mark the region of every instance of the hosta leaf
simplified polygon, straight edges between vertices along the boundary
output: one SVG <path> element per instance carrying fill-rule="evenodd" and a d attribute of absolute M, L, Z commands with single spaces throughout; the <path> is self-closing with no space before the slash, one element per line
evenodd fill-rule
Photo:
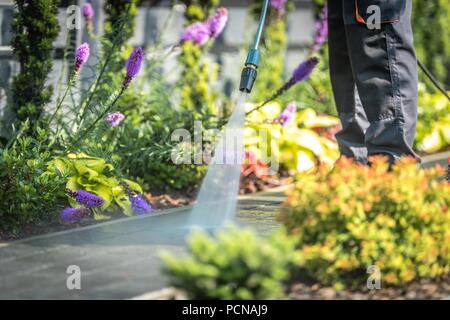
<path fill-rule="evenodd" d="M 69 176 L 74 174 L 75 172 L 73 166 L 70 162 L 60 158 L 56 158 L 49 162 L 48 163 L 47 170 L 50 172 L 55 173 L 59 172 L 58 173 L 63 176 Z"/>
<path fill-rule="evenodd" d="M 314 168 L 315 166 L 314 156 L 311 152 L 305 151 L 298 151 L 297 154 L 297 168 L 298 172 L 306 172 Z"/>
<path fill-rule="evenodd" d="M 66 189 L 68 189 L 72 191 L 76 191 L 80 189 L 81 186 L 79 185 L 77 181 L 77 177 L 74 176 L 69 178 L 66 184 Z M 84 207 L 80 205 L 73 199 L 74 198 L 69 197 L 68 198 L 68 199 L 70 206 L 75 208 Z"/>
<path fill-rule="evenodd" d="M 450 145 L 450 124 L 443 124 L 441 127 L 441 134 L 444 141 L 447 145 Z"/>
<path fill-rule="evenodd" d="M 296 143 L 300 147 L 307 149 L 313 152 L 316 156 L 320 156 L 324 153 L 324 149 L 321 143 L 319 135 L 311 130 L 307 129 L 298 129 L 294 128 L 291 132 L 292 138 Z"/>
<path fill-rule="evenodd" d="M 74 166 L 78 173 L 78 174 L 88 176 L 86 177 L 93 176 L 98 176 L 101 171 L 97 171 L 92 169 L 85 165 L 85 163 L 80 161 L 76 161 L 75 163 L 74 161 Z"/>
<path fill-rule="evenodd" d="M 113 189 L 114 199 L 118 206 L 123 209 L 124 214 L 128 216 L 132 216 L 133 212 L 131 208 L 128 196 L 127 196 L 122 187 L 117 187 Z"/>
<path fill-rule="evenodd" d="M 301 126 L 308 128 L 329 127 L 335 126 L 339 124 L 339 119 L 335 117 L 324 115 L 319 115 L 312 109 L 309 108 L 299 112 L 297 118 L 297 123 Z"/>
<path fill-rule="evenodd" d="M 75 176 L 68 178 L 68 180 L 66 186 L 66 188 L 73 191 L 78 191 L 76 190 L 80 189 L 80 186 L 78 182 L 78 178 Z"/>
<path fill-rule="evenodd" d="M 436 152 L 443 148 L 444 144 L 443 140 L 439 131 L 440 130 L 434 129 L 432 133 L 424 137 L 421 143 L 419 143 L 418 148 L 419 150 L 427 153 L 431 153 Z"/>
<path fill-rule="evenodd" d="M 87 177 L 83 176 L 75 176 L 77 180 L 78 185 L 82 187 L 80 188 L 83 189 L 88 190 L 85 188 L 92 187 L 96 187 L 94 186 L 98 183 L 94 182 L 90 182 Z"/>
<path fill-rule="evenodd" d="M 316 118 L 316 113 L 313 109 L 309 108 L 308 108 L 301 111 L 297 112 L 297 118 L 296 116 L 297 122 L 298 124 L 302 126 L 306 126 L 307 123 L 309 123 L 313 122 Z"/>
<path fill-rule="evenodd" d="M 87 191 L 91 192 L 99 196 L 104 200 L 104 204 L 101 210 L 105 210 L 109 208 L 113 199 L 113 193 L 111 188 L 100 184 L 99 184 L 94 187 L 89 187 Z"/>
<path fill-rule="evenodd" d="M 107 186 L 111 188 L 116 186 L 119 184 L 116 178 L 112 177 L 108 177 L 103 175 L 98 175 L 100 176 L 92 176 L 88 178 L 89 182 L 94 183 L 98 183 Z"/>
<path fill-rule="evenodd" d="M 107 168 L 111 170 L 114 168 L 111 164 L 107 164 L 105 160 L 100 158 L 92 157 L 89 156 L 84 153 L 81 153 L 77 155 L 69 155 L 77 169 L 83 171 L 83 167 L 85 167 L 94 171 L 98 173 L 101 173 Z M 79 172 L 82 173 L 84 172 Z"/>
<path fill-rule="evenodd" d="M 130 188 L 135 191 L 139 193 L 143 193 L 143 191 L 140 185 L 137 183 L 133 181 L 127 179 L 123 179 L 124 182 L 127 183 Z"/>

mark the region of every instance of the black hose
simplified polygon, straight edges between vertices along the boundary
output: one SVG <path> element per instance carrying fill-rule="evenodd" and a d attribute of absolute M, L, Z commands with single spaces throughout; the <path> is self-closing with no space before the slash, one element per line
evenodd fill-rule
<path fill-rule="evenodd" d="M 426 67 L 420 60 L 417 60 L 418 65 L 425 74 L 439 91 L 441 91 L 447 98 L 450 102 L 450 97 L 448 93 L 443 87 L 437 80 L 434 76 Z"/>

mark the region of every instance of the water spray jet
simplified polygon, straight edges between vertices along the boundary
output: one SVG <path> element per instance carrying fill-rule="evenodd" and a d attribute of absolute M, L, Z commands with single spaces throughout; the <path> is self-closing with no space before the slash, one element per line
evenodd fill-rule
<path fill-rule="evenodd" d="M 224 224 L 231 221 L 235 216 L 237 208 L 237 201 L 239 190 L 241 170 L 244 152 L 243 144 L 245 121 L 245 109 L 246 97 L 252 90 L 257 75 L 257 71 L 259 64 L 259 53 L 258 49 L 263 31 L 269 5 L 269 0 L 264 0 L 259 26 L 257 30 L 255 42 L 248 54 L 242 74 L 239 88 L 241 93 L 237 100 L 236 105 L 229 120 L 223 131 L 221 136 L 216 145 L 213 159 L 210 163 L 198 195 L 196 204 L 192 210 L 188 219 L 188 227 L 200 227 L 212 231 L 218 228 L 223 228 Z"/>

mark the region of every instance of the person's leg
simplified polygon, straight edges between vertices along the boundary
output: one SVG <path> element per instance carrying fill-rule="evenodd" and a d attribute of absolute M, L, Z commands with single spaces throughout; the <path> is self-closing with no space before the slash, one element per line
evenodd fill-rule
<path fill-rule="evenodd" d="M 343 0 L 328 0 L 329 46 L 330 73 L 335 101 L 339 115 L 343 128 L 336 136 L 338 141 L 341 154 L 345 156 L 353 158 L 358 162 L 363 163 L 367 163 L 367 149 L 365 143 L 365 131 L 369 125 L 356 90 L 349 55 L 344 22 L 343 11 Z"/>
<path fill-rule="evenodd" d="M 356 83 L 365 112 L 370 123 L 365 135 L 365 139 L 369 156 L 379 154 L 388 155 L 392 162 L 406 155 L 419 158 L 412 149 L 415 133 L 417 117 L 417 103 L 418 87 L 417 63 L 413 43 L 413 36 L 410 20 L 412 4 L 410 0 L 398 0 L 394 1 L 380 0 L 346 0 L 344 4 L 344 18 L 354 79 Z M 381 24 L 377 27 L 373 25 L 369 26 L 372 14 L 376 12 L 376 8 L 380 9 Z"/>

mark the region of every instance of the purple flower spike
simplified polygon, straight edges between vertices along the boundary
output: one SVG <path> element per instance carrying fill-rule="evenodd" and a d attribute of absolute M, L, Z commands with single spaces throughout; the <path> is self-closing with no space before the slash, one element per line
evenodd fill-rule
<path fill-rule="evenodd" d="M 270 3 L 271 6 L 278 11 L 278 12 L 283 13 L 285 9 L 285 7 L 287 0 L 271 0 Z"/>
<path fill-rule="evenodd" d="M 201 46 L 205 44 L 210 38 L 210 27 L 205 23 L 199 22 L 197 22 L 187 27 L 183 33 L 181 38 L 182 42 L 186 42 L 191 41 L 196 44 Z"/>
<path fill-rule="evenodd" d="M 291 104 L 290 102 L 284 111 L 283 109 L 283 111 L 277 120 L 283 127 L 286 127 L 295 121 L 297 106 L 295 102 L 291 102 Z"/>
<path fill-rule="evenodd" d="M 295 85 L 300 82 L 307 80 L 320 60 L 316 57 L 313 57 L 301 63 L 294 71 L 290 79 L 285 83 L 269 98 L 262 103 L 258 108 L 260 108 L 270 102 L 274 100 L 286 92 Z"/>
<path fill-rule="evenodd" d="M 315 25 L 316 31 L 314 42 L 312 49 L 314 51 L 319 51 L 322 45 L 326 42 L 328 35 L 328 8 L 326 4 L 321 11 L 319 15 L 319 18 Z"/>
<path fill-rule="evenodd" d="M 76 51 L 76 58 L 75 65 L 74 69 L 75 73 L 78 73 L 83 65 L 86 63 L 89 57 L 90 53 L 90 48 L 88 43 L 84 43 L 78 47 Z"/>
<path fill-rule="evenodd" d="M 133 79 L 139 74 L 142 68 L 145 56 L 145 53 L 143 49 L 139 47 L 138 47 L 133 50 L 128 59 L 126 63 L 126 77 L 123 84 L 126 89 L 130 84 Z"/>
<path fill-rule="evenodd" d="M 206 21 L 207 26 L 208 25 L 211 37 L 216 38 L 222 33 L 227 23 L 228 19 L 228 11 L 226 8 L 222 7 L 218 9 L 217 9 L 216 13 L 210 18 Z"/>
<path fill-rule="evenodd" d="M 154 211 L 150 204 L 142 197 L 142 194 L 133 195 L 130 195 L 129 198 L 131 204 L 131 208 L 132 208 L 135 214 L 140 215 L 149 214 L 153 212 Z"/>
<path fill-rule="evenodd" d="M 77 223 L 78 222 L 84 217 L 90 214 L 90 210 L 85 208 L 66 208 L 61 212 L 60 217 L 61 222 L 68 225 Z"/>
<path fill-rule="evenodd" d="M 301 63 L 294 71 L 291 80 L 293 85 L 294 84 L 306 80 L 310 76 L 314 69 L 317 65 L 319 61 L 318 57 L 313 57 Z"/>
<path fill-rule="evenodd" d="M 87 208 L 102 207 L 104 203 L 104 200 L 100 197 L 96 195 L 83 190 L 78 190 L 74 192 L 70 190 L 65 190 L 68 195 L 76 200 L 78 204 L 80 204 L 86 207 Z"/>
<path fill-rule="evenodd" d="M 91 4 L 91 3 L 88 2 L 83 5 L 82 10 L 83 15 L 86 19 L 87 20 L 92 20 L 95 14 L 95 12 Z"/>
<path fill-rule="evenodd" d="M 109 123 L 112 128 L 113 126 L 113 128 L 119 125 L 125 118 L 125 116 L 121 113 L 119 112 L 115 112 L 117 113 L 108 113 L 105 119 L 105 121 Z"/>

